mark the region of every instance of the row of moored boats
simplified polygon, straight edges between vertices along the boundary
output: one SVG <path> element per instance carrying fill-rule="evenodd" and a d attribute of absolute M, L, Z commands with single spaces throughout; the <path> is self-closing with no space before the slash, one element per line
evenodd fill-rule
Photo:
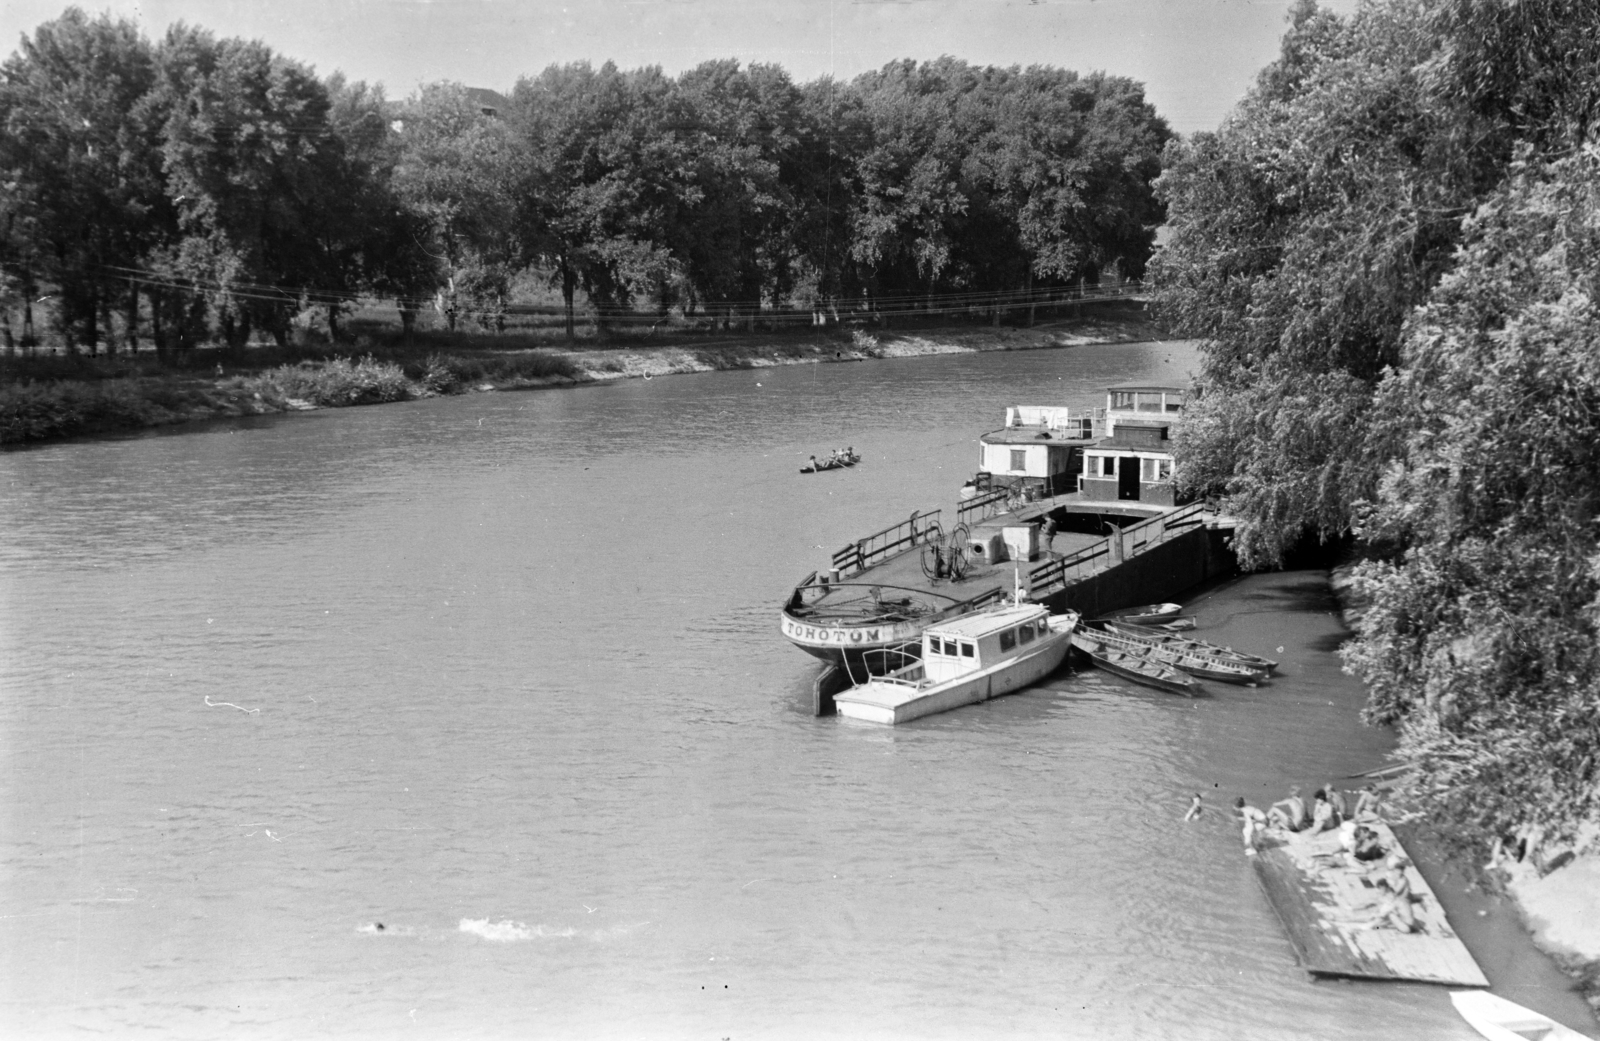
<path fill-rule="evenodd" d="M 1042 605 L 1028 602 L 1019 594 L 1007 601 L 927 628 L 919 643 L 881 652 L 891 660 L 881 674 L 869 675 L 834 699 L 839 714 L 872 722 L 895 724 L 1011 693 L 1038 682 L 1055 670 L 1074 647 L 1097 666 L 1131 681 L 1191 697 L 1201 692 L 1200 679 L 1248 685 L 1266 683 L 1278 663 L 1178 634 L 1184 627 L 1177 605 L 1153 605 L 1086 622 L 1074 611 L 1052 614 Z"/>

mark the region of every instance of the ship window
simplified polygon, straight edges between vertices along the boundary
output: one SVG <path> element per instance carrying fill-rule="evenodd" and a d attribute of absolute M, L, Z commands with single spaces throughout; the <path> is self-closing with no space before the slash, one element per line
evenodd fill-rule
<path fill-rule="evenodd" d="M 1141 459 L 1141 480 L 1147 483 L 1151 483 L 1156 482 L 1157 460 L 1149 458 Z"/>
<path fill-rule="evenodd" d="M 972 643 L 963 641 L 960 645 L 960 656 L 968 658 L 975 657 L 975 647 Z"/>
<path fill-rule="evenodd" d="M 999 646 L 1002 651 L 1008 651 L 1016 647 L 1017 641 L 1017 632 L 1014 630 L 1005 630 L 1000 632 L 999 637 Z"/>
<path fill-rule="evenodd" d="M 1010 452 L 1010 469 L 1014 471 L 1026 470 L 1025 450 L 1019 449 L 1012 449 Z"/>
<path fill-rule="evenodd" d="M 1116 465 L 1116 457 L 1112 456 L 1103 456 L 1101 460 L 1102 462 L 1102 475 L 1106 477 L 1112 477 L 1116 476 L 1115 463 Z"/>
<path fill-rule="evenodd" d="M 1018 631 L 1019 640 L 1024 644 L 1031 642 L 1035 637 L 1035 633 L 1032 622 L 1023 626 Z"/>
<path fill-rule="evenodd" d="M 1158 480 L 1163 481 L 1170 481 L 1172 477 L 1172 473 L 1173 461 L 1169 459 L 1164 459 L 1158 461 Z"/>

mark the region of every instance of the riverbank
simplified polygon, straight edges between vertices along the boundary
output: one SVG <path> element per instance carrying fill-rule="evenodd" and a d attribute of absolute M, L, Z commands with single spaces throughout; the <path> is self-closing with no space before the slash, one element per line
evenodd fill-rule
<path fill-rule="evenodd" d="M 11 378 L 0 390 L 0 445 L 14 445 L 235 417 L 397 401 L 448 394 L 567 387 L 621 379 L 799 364 L 818 364 L 981 352 L 1051 349 L 1092 344 L 1148 341 L 1161 335 L 1140 304 L 1101 305 L 1082 317 L 1050 321 L 1030 328 L 976 327 L 752 335 L 704 340 L 556 349 L 547 347 L 438 351 L 426 354 L 374 350 L 355 357 L 330 356 L 286 361 L 267 351 L 218 353 L 215 371 L 205 373 L 206 352 L 191 352 L 174 368 L 149 353 L 107 362 L 27 366 L 13 361 Z"/>
<path fill-rule="evenodd" d="M 1590 834 L 1576 845 L 1587 852 L 1540 850 L 1535 842 L 1519 857 L 1486 851 L 1484 866 L 1469 865 L 1468 876 L 1484 873 L 1492 886 L 1501 890 L 1536 946 L 1573 978 L 1588 1004 L 1600 1017 L 1600 852 L 1595 849 L 1600 837 Z M 1358 631 L 1367 605 L 1354 595 L 1352 574 L 1359 561 L 1351 560 L 1334 567 L 1330 573 L 1330 586 L 1346 626 L 1353 632 Z"/>

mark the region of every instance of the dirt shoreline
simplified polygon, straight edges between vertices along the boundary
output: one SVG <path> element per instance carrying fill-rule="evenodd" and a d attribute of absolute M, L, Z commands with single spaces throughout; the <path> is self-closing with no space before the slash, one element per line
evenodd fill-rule
<path fill-rule="evenodd" d="M 571 375 L 513 376 L 469 381 L 442 393 L 465 393 L 574 387 L 624 379 L 787 365 L 853 362 L 996 351 L 1057 349 L 1094 344 L 1147 342 L 1163 336 L 1144 310 L 1130 306 L 1077 318 L 1051 321 L 1029 328 L 958 326 L 932 329 L 859 331 L 848 334 L 836 330 L 796 335 L 754 335 L 638 346 L 581 347 L 569 349 L 530 348 L 497 352 L 500 357 L 536 355 L 555 360 Z M 210 421 L 438 396 L 441 391 L 423 381 L 401 379 L 408 386 L 382 400 L 316 403 L 295 397 L 264 394 L 246 377 L 197 378 L 192 372 L 174 370 L 116 381 L 120 407 L 103 408 L 91 419 L 71 424 L 28 424 L 23 410 L 41 406 L 15 387 L 0 387 L 0 443 L 8 446 L 129 433 L 142 429 L 204 423 Z M 58 381 L 50 389 L 93 396 L 97 386 L 86 381 Z"/>

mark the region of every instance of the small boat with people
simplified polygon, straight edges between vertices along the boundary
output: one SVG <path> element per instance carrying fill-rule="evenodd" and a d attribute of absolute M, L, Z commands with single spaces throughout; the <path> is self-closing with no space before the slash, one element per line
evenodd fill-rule
<path fill-rule="evenodd" d="M 820 460 L 814 455 L 810 456 L 807 463 L 800 467 L 800 473 L 805 474 L 822 472 L 842 468 L 852 467 L 862 459 L 851 446 L 841 450 L 836 449 L 828 458 Z"/>
<path fill-rule="evenodd" d="M 1071 611 L 1053 616 L 1045 606 L 1018 598 L 928 627 L 918 646 L 875 652 L 901 655 L 904 664 L 878 675 L 872 675 L 833 698 L 838 714 L 874 723 L 898 724 L 1014 692 L 1036 683 L 1055 670 L 1065 657 L 1080 616 Z"/>
<path fill-rule="evenodd" d="M 1199 641 L 1167 642 L 1124 633 L 1113 623 L 1097 622 L 1088 624 L 1101 633 L 1109 645 L 1126 653 L 1147 656 L 1202 679 L 1253 686 L 1269 681 L 1266 668 L 1246 664 L 1203 650 L 1207 645 L 1185 646 Z"/>
<path fill-rule="evenodd" d="M 1449 993 L 1452 1003 L 1463 1019 L 1488 1041 L 1589 1041 L 1588 1036 L 1545 1015 L 1483 990 L 1462 990 Z"/>
<path fill-rule="evenodd" d="M 1170 692 L 1193 697 L 1203 692 L 1199 683 L 1188 675 L 1154 656 L 1149 648 L 1134 650 L 1102 631 L 1079 627 L 1072 635 L 1072 645 L 1088 657 L 1095 666 L 1134 682 Z"/>
<path fill-rule="evenodd" d="M 1104 627 L 1113 632 L 1189 653 L 1203 655 L 1225 660 L 1247 668 L 1269 674 L 1276 670 L 1278 661 L 1241 652 L 1191 637 L 1183 637 L 1156 627 L 1140 626 L 1123 622 L 1109 621 L 1102 623 Z"/>

